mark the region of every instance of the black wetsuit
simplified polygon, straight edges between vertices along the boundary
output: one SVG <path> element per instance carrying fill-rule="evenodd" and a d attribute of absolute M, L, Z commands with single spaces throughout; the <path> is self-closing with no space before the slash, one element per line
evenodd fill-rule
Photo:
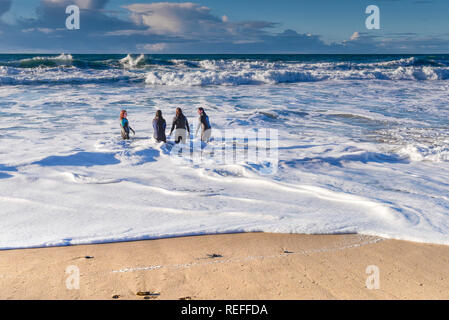
<path fill-rule="evenodd" d="M 127 119 L 125 117 L 121 122 L 121 134 L 123 139 L 125 140 L 129 140 L 130 129 L 131 131 L 132 129 L 129 125 L 129 123 Z"/>
<path fill-rule="evenodd" d="M 166 136 L 165 132 L 166 128 L 166 123 L 165 119 L 161 118 L 155 118 L 154 120 L 153 118 L 154 139 L 155 139 L 159 142 L 166 142 Z"/>
<path fill-rule="evenodd" d="M 171 135 L 175 128 L 176 130 L 175 142 L 178 143 L 185 139 L 185 133 L 186 129 L 189 134 L 190 134 L 190 129 L 188 121 L 186 117 L 182 114 L 180 116 L 176 116 L 174 117 L 170 134 Z"/>
<path fill-rule="evenodd" d="M 206 142 L 210 139 L 211 135 L 211 125 L 209 119 L 209 118 L 205 112 L 203 111 L 199 118 L 199 124 L 196 133 L 198 133 L 198 131 L 201 127 L 201 140 L 205 142 Z"/>
<path fill-rule="evenodd" d="M 211 124 L 210 126 L 209 118 L 205 112 L 204 111 L 200 117 L 199 116 L 199 121 L 201 125 L 201 128 L 203 132 L 209 129 L 211 129 Z"/>

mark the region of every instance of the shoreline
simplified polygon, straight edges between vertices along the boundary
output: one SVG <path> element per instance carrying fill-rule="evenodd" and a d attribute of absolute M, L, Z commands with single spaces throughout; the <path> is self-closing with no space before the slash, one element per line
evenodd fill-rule
<path fill-rule="evenodd" d="M 0 251 L 0 281 L 3 289 L 0 293 L 0 299 L 106 299 L 215 300 L 279 300 L 324 299 L 449 299 L 449 246 L 418 243 L 352 234 L 342 235 L 310 235 L 255 233 L 237 233 L 231 234 L 209 235 L 99 244 L 41 248 L 15 249 Z M 379 271 L 379 290 L 368 290 L 367 279 L 372 274 L 366 273 L 369 266 L 376 266 Z M 79 270 L 79 290 L 73 280 Z"/>

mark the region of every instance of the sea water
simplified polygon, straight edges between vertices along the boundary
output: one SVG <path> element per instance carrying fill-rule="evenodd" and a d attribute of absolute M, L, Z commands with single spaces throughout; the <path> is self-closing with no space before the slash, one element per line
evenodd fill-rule
<path fill-rule="evenodd" d="M 282 233 L 330 234 L 354 233 L 449 245 L 449 56 L 323 55 L 62 55 L 0 55 L 0 249 L 111 242 L 193 235 L 256 231 Z M 152 140 L 152 123 L 156 110 L 162 110 L 169 131 L 176 107 L 182 107 L 194 131 L 198 121 L 197 108 L 204 107 L 211 121 L 215 138 L 210 144 L 223 151 L 229 142 L 217 138 L 227 131 L 275 130 L 276 135 L 276 170 L 264 171 L 264 163 L 256 159 L 243 158 L 238 161 L 222 161 L 216 157 L 208 157 L 203 161 L 174 161 L 172 144 L 159 144 Z M 137 133 L 130 141 L 121 141 L 119 115 L 122 108 L 127 110 L 130 124 Z"/>

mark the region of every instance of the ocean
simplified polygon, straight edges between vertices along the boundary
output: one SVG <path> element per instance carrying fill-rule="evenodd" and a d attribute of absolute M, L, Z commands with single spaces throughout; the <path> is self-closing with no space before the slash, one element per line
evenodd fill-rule
<path fill-rule="evenodd" d="M 0 249 L 40 247 L 152 239 L 193 235 L 247 232 L 326 234 L 354 233 L 437 244 L 449 244 L 449 55 L 128 55 L 12 54 L 0 56 Z M 180 156 L 172 144 L 159 144 L 153 141 L 152 120 L 157 109 L 162 110 L 169 131 L 176 107 L 181 107 L 195 132 L 198 120 L 197 107 L 205 107 L 213 128 L 213 140 L 206 146 L 193 137 Z M 246 156 L 253 141 L 243 134 L 272 132 L 261 139 L 271 146 L 269 159 Z M 130 141 L 121 141 L 119 115 L 122 109 L 127 109 L 130 125 L 137 131 Z M 201 157 L 192 159 L 194 152 Z"/>

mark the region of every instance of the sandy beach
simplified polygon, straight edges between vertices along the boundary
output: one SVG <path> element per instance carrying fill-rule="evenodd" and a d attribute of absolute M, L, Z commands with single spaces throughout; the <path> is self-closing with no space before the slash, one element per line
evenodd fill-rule
<path fill-rule="evenodd" d="M 0 251 L 0 278 L 1 284 L 0 299 L 159 299 L 163 300 L 246 299 L 449 299 L 449 246 L 422 244 L 356 235 L 311 235 L 248 233 L 189 237 L 146 241 L 5 251 Z M 372 275 L 366 273 L 368 266 L 377 266 L 379 271 L 379 290 L 367 289 L 366 280 Z M 73 270 L 79 270 L 79 290 L 73 287 Z"/>
<path fill-rule="evenodd" d="M 305 315 L 298 300 L 449 300 L 449 32 L 449 1 L 379 1 L 378 5 L 357 1 L 244 1 L 30 0 L 0 0 L 0 300 L 13 300 L 14 315 L 29 300 L 101 300 L 113 305 L 164 305 L 165 317 L 213 315 L 215 309 L 189 308 L 211 299 L 218 306 L 215 315 L 250 316 L 241 306 L 279 300 L 296 308 L 287 314 Z M 343 316 L 355 313 L 344 303 Z M 265 313 L 271 318 L 284 307 Z M 325 311 L 314 306 L 313 315 Z M 125 308 L 128 318 L 135 309 Z M 77 308 L 86 316 L 88 308 Z"/>

